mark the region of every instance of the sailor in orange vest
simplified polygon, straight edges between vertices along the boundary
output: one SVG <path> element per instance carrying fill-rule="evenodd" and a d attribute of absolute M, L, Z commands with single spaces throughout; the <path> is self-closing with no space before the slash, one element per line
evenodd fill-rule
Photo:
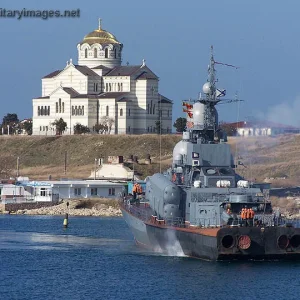
<path fill-rule="evenodd" d="M 250 210 L 250 226 L 253 226 L 254 222 L 253 223 L 255 213 L 251 207 Z"/>
<path fill-rule="evenodd" d="M 242 222 L 242 226 L 246 226 L 246 209 L 244 208 L 242 208 L 241 215 Z"/>
<path fill-rule="evenodd" d="M 137 193 L 137 185 L 135 184 L 134 183 L 132 191 L 133 193 L 133 199 L 136 199 Z"/>
<path fill-rule="evenodd" d="M 247 226 L 250 226 L 250 209 L 248 209 L 250 208 L 246 209 L 246 222 Z"/>

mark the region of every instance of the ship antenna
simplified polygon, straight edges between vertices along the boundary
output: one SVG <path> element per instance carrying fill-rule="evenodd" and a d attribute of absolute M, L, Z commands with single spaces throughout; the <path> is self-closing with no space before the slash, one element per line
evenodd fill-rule
<path fill-rule="evenodd" d="M 160 128 L 159 126 L 160 130 L 160 174 L 161 172 L 161 151 L 162 139 L 161 134 L 162 136 L 162 119 L 161 104 L 161 96 L 159 93 L 159 122 Z"/>

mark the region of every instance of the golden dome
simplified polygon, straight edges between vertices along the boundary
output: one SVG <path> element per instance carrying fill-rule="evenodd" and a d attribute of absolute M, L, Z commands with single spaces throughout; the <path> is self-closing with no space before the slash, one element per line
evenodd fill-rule
<path fill-rule="evenodd" d="M 100 28 L 89 33 L 85 36 L 83 40 L 80 44 L 88 43 L 90 45 L 97 43 L 102 44 L 120 44 L 120 43 L 113 34 Z"/>

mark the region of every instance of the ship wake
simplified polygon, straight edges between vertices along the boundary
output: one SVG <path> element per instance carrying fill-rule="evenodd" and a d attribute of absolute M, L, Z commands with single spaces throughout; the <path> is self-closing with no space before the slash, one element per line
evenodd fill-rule
<path fill-rule="evenodd" d="M 168 229 L 165 231 L 163 244 L 159 245 L 158 245 L 154 248 L 155 252 L 169 256 L 183 257 L 187 256 L 184 253 L 179 241 L 178 240 L 177 238 L 174 230 L 170 230 Z"/>

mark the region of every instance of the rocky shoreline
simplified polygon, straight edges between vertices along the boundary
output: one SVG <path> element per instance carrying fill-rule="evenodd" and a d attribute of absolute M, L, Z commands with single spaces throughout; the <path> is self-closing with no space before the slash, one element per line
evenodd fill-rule
<path fill-rule="evenodd" d="M 25 209 L 19 210 L 12 212 L 6 211 L 2 212 L 8 214 L 37 215 L 64 215 L 67 213 L 71 216 L 88 216 L 111 217 L 117 217 L 122 216 L 121 211 L 118 206 L 116 200 L 106 199 L 99 200 L 65 200 L 57 205 L 32 209 Z M 67 201 L 70 204 L 67 207 Z"/>

